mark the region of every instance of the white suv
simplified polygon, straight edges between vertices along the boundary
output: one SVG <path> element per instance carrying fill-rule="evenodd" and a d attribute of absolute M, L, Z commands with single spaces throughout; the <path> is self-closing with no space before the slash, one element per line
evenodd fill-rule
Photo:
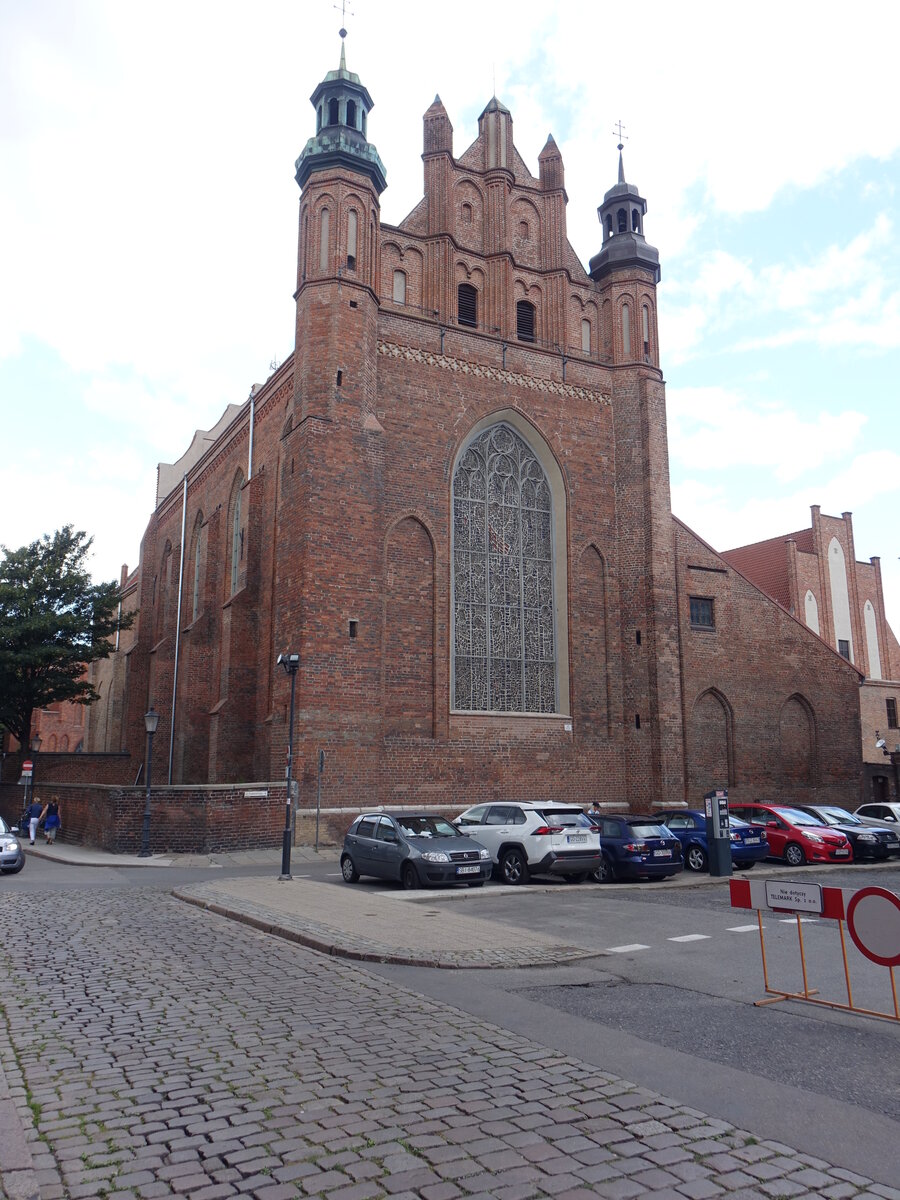
<path fill-rule="evenodd" d="M 572 882 L 581 882 L 602 863 L 599 832 L 585 822 L 581 808 L 576 805 L 547 802 L 503 802 L 476 805 L 463 812 L 454 823 L 475 836 L 479 842 L 489 849 L 501 881 L 507 884 L 525 884 L 531 874 L 559 875 Z"/>

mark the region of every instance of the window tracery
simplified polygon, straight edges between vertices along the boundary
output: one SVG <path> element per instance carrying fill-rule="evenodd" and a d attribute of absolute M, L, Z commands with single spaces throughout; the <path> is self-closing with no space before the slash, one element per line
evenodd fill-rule
<path fill-rule="evenodd" d="M 500 423 L 478 435 L 462 454 L 453 479 L 453 705 L 457 710 L 550 713 L 557 708 L 557 675 L 553 577 L 552 496 L 546 473 L 531 448 L 508 424 Z"/>

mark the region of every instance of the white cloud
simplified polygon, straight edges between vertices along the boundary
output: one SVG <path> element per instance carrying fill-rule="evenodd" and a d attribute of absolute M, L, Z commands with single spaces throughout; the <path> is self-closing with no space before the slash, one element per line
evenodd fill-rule
<path fill-rule="evenodd" d="M 767 468 L 781 482 L 797 478 L 826 463 L 838 460 L 857 442 L 868 420 L 863 413 L 847 409 L 839 413 L 820 412 L 814 420 L 806 420 L 777 401 L 762 405 L 724 387 L 669 388 L 667 399 L 669 448 L 674 470 L 709 470 L 713 464 L 716 472 L 742 466 Z"/>

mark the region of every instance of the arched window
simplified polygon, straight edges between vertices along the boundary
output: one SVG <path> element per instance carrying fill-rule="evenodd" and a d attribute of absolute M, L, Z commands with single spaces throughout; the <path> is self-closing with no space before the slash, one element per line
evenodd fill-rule
<path fill-rule="evenodd" d="M 356 270 L 358 217 L 355 209 L 350 209 L 348 213 L 347 242 L 347 266 L 349 270 Z"/>
<path fill-rule="evenodd" d="M 339 123 L 339 107 L 337 99 L 331 99 L 329 102 L 329 125 L 335 125 Z"/>
<path fill-rule="evenodd" d="M 361 131 L 365 137 L 367 131 L 366 127 L 367 121 L 366 123 L 367 114 L 365 108 L 362 108 L 361 111 Z"/>
<path fill-rule="evenodd" d="M 231 509 L 232 513 L 230 528 L 230 589 L 229 594 L 233 595 L 238 589 L 240 573 L 240 566 L 243 555 L 243 532 L 241 524 L 241 516 L 243 477 L 239 472 L 234 483 Z"/>
<path fill-rule="evenodd" d="M 591 323 L 589 319 L 584 318 L 581 322 L 581 345 L 583 353 L 590 354 L 591 348 Z"/>
<path fill-rule="evenodd" d="M 613 219 L 611 214 L 608 214 L 606 220 L 606 233 L 607 239 L 613 235 Z"/>
<path fill-rule="evenodd" d="M 352 128 L 356 128 L 357 120 L 357 111 L 355 102 L 352 100 L 348 100 L 347 107 L 346 124 Z"/>
<path fill-rule="evenodd" d="M 462 454 L 453 476 L 453 707 L 459 710 L 548 713 L 557 711 L 557 676 L 553 565 L 553 504 L 550 485 L 541 463 L 523 438 L 508 424 L 500 422 L 476 436 Z"/>
<path fill-rule="evenodd" d="M 643 352 L 645 361 L 650 361 L 650 313 L 648 305 L 642 305 L 642 324 Z"/>
<path fill-rule="evenodd" d="M 321 209 L 320 218 L 320 271 L 327 272 L 329 263 L 329 237 L 330 215 L 328 207 Z"/>
<path fill-rule="evenodd" d="M 477 313 L 477 304 L 478 294 L 475 287 L 466 283 L 458 284 L 458 323 L 463 326 L 472 327 L 477 327 L 478 320 Z"/>
<path fill-rule="evenodd" d="M 393 276 L 393 301 L 400 304 L 406 304 L 406 291 L 407 279 L 404 271 L 399 269 L 394 271 Z"/>
<path fill-rule="evenodd" d="M 628 231 L 628 225 L 627 212 L 623 207 L 617 211 L 617 229 L 620 234 Z"/>
<path fill-rule="evenodd" d="M 631 352 L 630 308 L 627 304 L 623 304 L 621 312 L 622 342 L 623 348 L 623 354 L 625 358 L 630 358 Z"/>
<path fill-rule="evenodd" d="M 63 735 L 60 742 L 60 752 L 68 752 L 68 735 Z"/>
<path fill-rule="evenodd" d="M 320 104 L 317 109 L 317 133 L 322 129 L 323 112 L 322 105 Z"/>
<path fill-rule="evenodd" d="M 634 208 L 632 211 L 632 231 L 640 233 L 640 214 L 638 209 Z"/>
<path fill-rule="evenodd" d="M 527 301 L 518 301 L 516 307 L 517 338 L 522 342 L 535 342 L 535 306 Z"/>

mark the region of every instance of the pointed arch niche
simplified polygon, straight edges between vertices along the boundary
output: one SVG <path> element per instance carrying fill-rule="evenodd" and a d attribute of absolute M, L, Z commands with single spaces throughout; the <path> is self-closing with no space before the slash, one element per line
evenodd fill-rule
<path fill-rule="evenodd" d="M 710 688 L 697 698 L 690 715 L 688 733 L 689 748 L 688 761 L 688 773 L 689 791 L 695 795 L 725 786 L 731 788 L 734 784 L 734 723 L 733 712 L 725 696 L 716 689 Z"/>
<path fill-rule="evenodd" d="M 569 714 L 569 691 L 566 523 L 566 492 L 560 467 L 546 442 L 532 425 L 511 409 L 484 418 L 470 432 L 457 455 L 452 474 L 450 700 L 452 712 Z"/>
<path fill-rule="evenodd" d="M 866 600 L 864 607 L 864 621 L 866 637 L 869 671 L 869 677 L 874 680 L 882 679 L 882 674 L 875 608 L 870 600 Z"/>
<path fill-rule="evenodd" d="M 435 617 L 434 552 L 431 536 L 423 524 L 414 517 L 404 517 L 388 533 L 385 546 L 384 644 L 384 731 L 386 736 L 401 735 L 430 738 L 434 736 L 434 639 Z"/>
<path fill-rule="evenodd" d="M 795 785 L 814 785 L 817 781 L 817 745 L 815 716 L 811 706 L 804 696 L 794 693 L 782 706 L 779 723 L 780 773 L 785 783 Z"/>
<path fill-rule="evenodd" d="M 599 550 L 591 544 L 580 556 L 574 580 L 573 642 L 574 686 L 574 712 L 580 736 L 609 736 L 610 707 L 608 667 L 609 657 L 608 634 L 607 565 Z"/>

